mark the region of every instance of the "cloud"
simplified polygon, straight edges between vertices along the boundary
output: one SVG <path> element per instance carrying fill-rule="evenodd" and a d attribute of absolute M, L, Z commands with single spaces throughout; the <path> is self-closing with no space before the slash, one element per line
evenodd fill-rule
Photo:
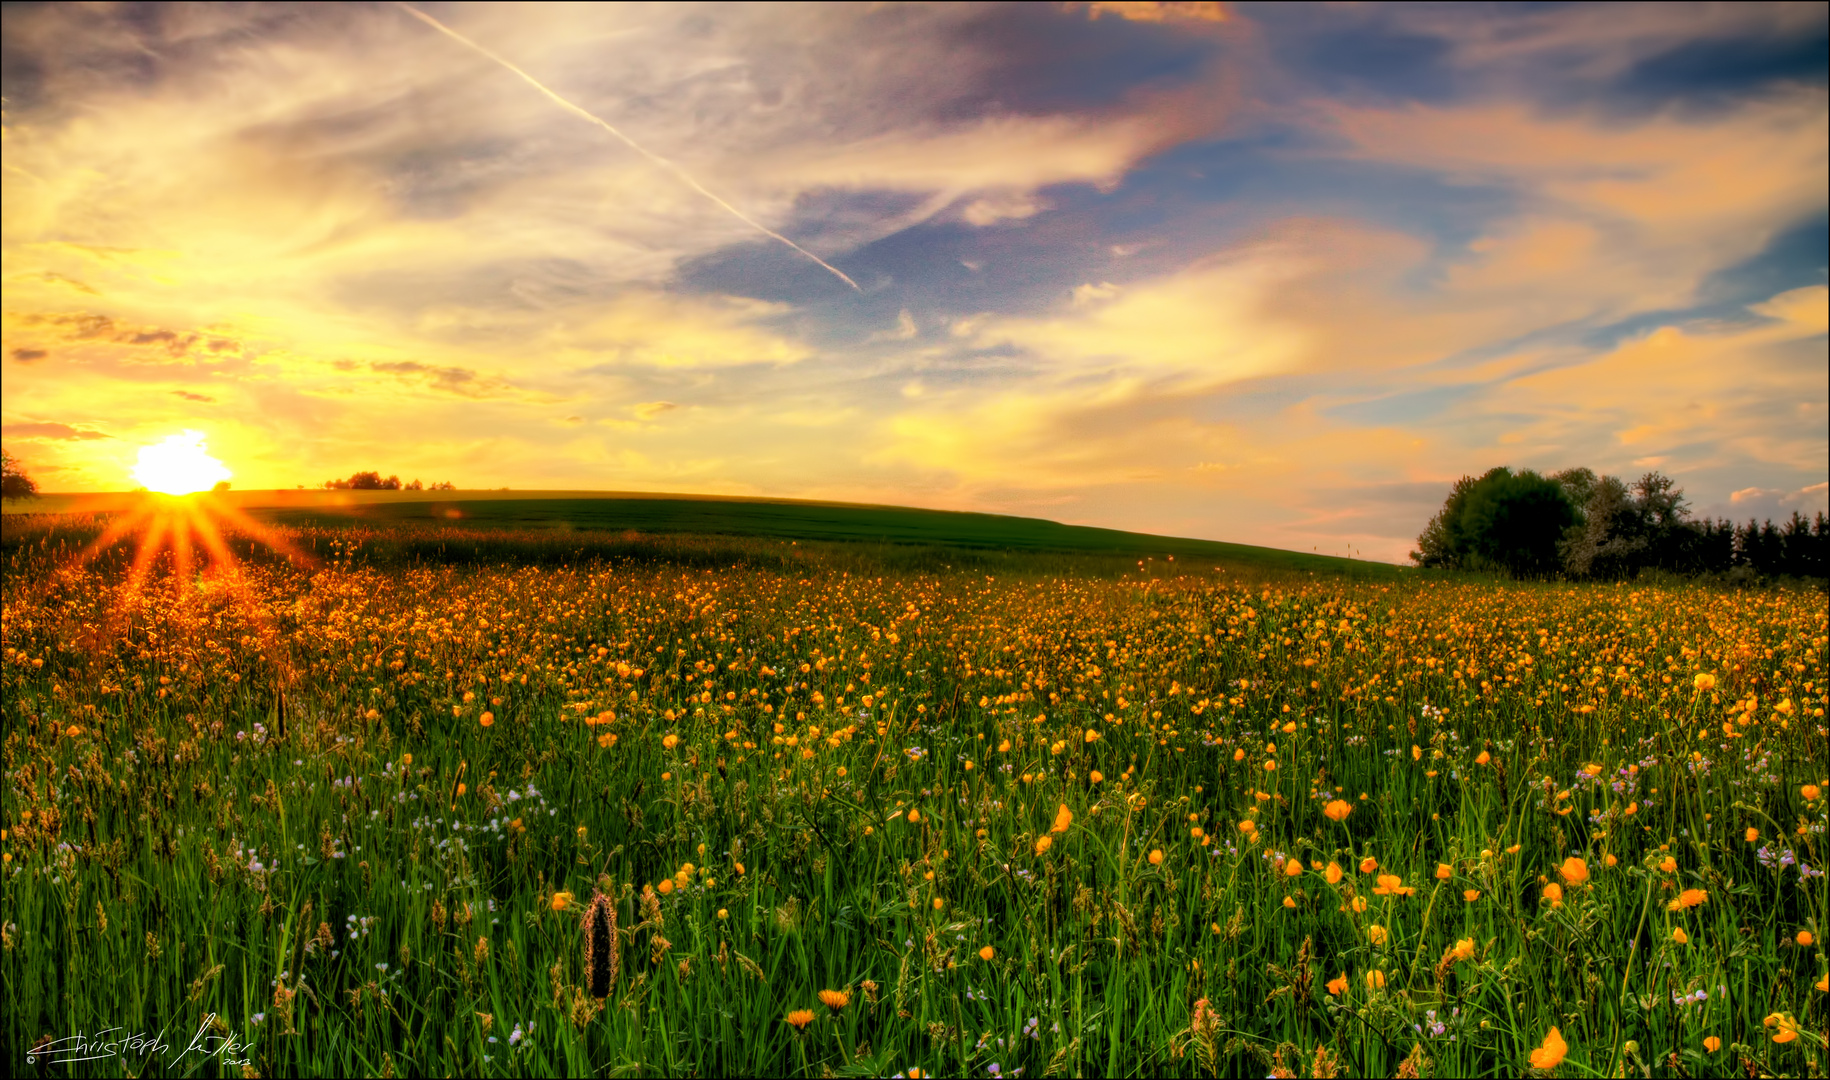
<path fill-rule="evenodd" d="M 95 430 L 79 428 L 60 423 L 44 422 L 21 422 L 0 425 L 0 432 L 15 438 L 34 440 L 81 441 L 110 439 L 114 437 Z"/>
<path fill-rule="evenodd" d="M 1128 21 L 1213 23 L 1226 21 L 1230 16 L 1226 4 L 1209 0 L 1096 0 L 1086 5 L 1089 17 L 1096 20 L 1105 14 L 1112 14 Z"/>
<path fill-rule="evenodd" d="M 211 396 L 193 392 L 181 390 L 172 390 L 171 394 L 182 399 L 202 403 L 214 403 L 217 399 Z"/>
<path fill-rule="evenodd" d="M 11 350 L 11 355 L 14 360 L 21 363 L 31 363 L 49 356 L 48 349 L 19 347 Z"/>

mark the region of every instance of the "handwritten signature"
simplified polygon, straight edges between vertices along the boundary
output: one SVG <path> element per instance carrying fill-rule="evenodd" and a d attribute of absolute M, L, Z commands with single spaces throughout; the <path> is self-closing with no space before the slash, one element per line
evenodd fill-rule
<path fill-rule="evenodd" d="M 160 1053 L 168 1060 L 173 1060 L 174 1045 L 165 1042 L 163 1029 L 157 1036 L 146 1033 L 125 1033 L 126 1029 L 115 1026 L 89 1035 L 75 1035 L 46 1041 L 34 1047 L 25 1060 L 29 1063 L 61 1064 L 136 1056 L 144 1058 Z M 238 1040 L 233 1034 L 217 1035 L 211 1029 L 220 1026 L 216 1014 L 212 1013 L 205 1017 L 185 1048 L 176 1054 L 177 1060 L 195 1052 L 206 1057 L 218 1057 L 225 1065 L 249 1065 L 247 1053 L 253 1044 Z"/>

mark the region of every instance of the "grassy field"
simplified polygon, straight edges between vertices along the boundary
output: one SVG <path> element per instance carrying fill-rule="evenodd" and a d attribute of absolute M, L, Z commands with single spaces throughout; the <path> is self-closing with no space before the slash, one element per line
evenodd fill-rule
<path fill-rule="evenodd" d="M 234 538 L 238 563 L 174 575 L 170 555 L 135 568 L 131 538 L 79 563 L 96 521 L 9 523 L 0 637 L 7 783 L 0 965 L 8 1062 L 70 1060 L 70 1039 L 114 1028 L 112 1054 L 56 1067 L 60 1075 L 168 1074 L 1229 1075 L 1822 1075 L 1825 1046 L 1826 613 L 1822 592 L 1492 584 L 1423 577 L 1325 575 L 1261 562 L 999 552 L 734 538 L 555 537 L 555 530 L 474 530 L 475 515 L 439 549 L 435 523 L 294 521 L 269 536 L 305 556 L 292 562 Z M 119 1044 L 123 1035 L 163 1033 L 165 1049 Z"/>
<path fill-rule="evenodd" d="M 232 492 L 216 497 L 260 522 L 284 526 L 365 527 L 396 536 L 425 535 L 448 540 L 506 530 L 518 534 L 514 545 L 522 546 L 528 533 L 547 533 L 546 545 L 599 545 L 618 534 L 754 537 L 831 543 L 915 546 L 979 552 L 1025 552 L 1192 559 L 1244 569 L 1392 577 L 1397 569 L 1387 564 L 1254 546 L 1067 525 L 1036 518 L 843 503 L 712 496 L 601 492 L 394 492 L 277 490 Z M 56 495 L 8 504 L 9 515 L 109 515 L 143 503 L 144 495 Z"/>

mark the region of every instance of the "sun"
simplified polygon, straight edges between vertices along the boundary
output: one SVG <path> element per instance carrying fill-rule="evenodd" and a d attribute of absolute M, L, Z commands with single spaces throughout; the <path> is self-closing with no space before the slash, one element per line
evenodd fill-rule
<path fill-rule="evenodd" d="M 205 434 L 194 430 L 186 430 L 140 450 L 137 463 L 131 471 L 134 478 L 149 490 L 171 495 L 184 495 L 209 490 L 218 483 L 230 479 L 233 473 L 222 463 L 204 450 Z"/>

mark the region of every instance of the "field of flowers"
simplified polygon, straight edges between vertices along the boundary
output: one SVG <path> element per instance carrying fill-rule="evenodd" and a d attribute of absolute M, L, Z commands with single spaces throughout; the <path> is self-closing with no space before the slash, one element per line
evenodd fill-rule
<path fill-rule="evenodd" d="M 332 534 L 299 534 L 312 564 L 263 557 L 186 576 L 128 566 L 128 548 L 82 565 L 52 538 L 7 549 L 1 626 L 5 773 L 1 978 L 8 1067 L 61 1074 L 593 1074 L 1462 1076 L 1823 1074 L 1826 1058 L 1827 607 L 1823 592 L 1251 576 L 1208 565 L 881 568 L 755 543 L 752 557 L 381 565 Z"/>

